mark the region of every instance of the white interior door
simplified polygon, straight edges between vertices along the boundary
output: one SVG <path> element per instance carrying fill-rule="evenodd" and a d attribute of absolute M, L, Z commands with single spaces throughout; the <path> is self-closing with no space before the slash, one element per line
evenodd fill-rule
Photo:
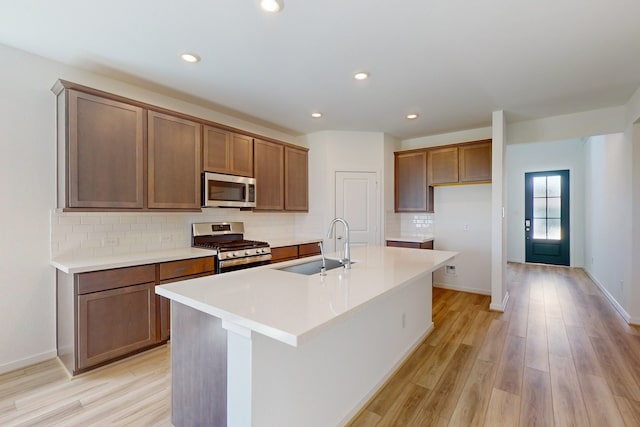
<path fill-rule="evenodd" d="M 335 206 L 336 212 L 336 217 L 343 217 L 349 225 L 351 246 L 368 245 L 376 245 L 380 243 L 379 236 L 379 210 L 377 176 L 377 172 L 336 172 Z M 342 224 L 338 223 L 334 239 L 337 239 L 335 249 L 339 251 L 344 233 Z"/>

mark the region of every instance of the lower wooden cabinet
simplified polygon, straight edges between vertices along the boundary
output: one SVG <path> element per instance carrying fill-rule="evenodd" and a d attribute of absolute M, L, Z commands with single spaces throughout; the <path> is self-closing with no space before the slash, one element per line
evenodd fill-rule
<path fill-rule="evenodd" d="M 148 283 L 86 294 L 78 296 L 78 355 L 77 368 L 81 370 L 119 357 L 150 346 L 156 343 L 155 305 L 156 301 L 154 290 L 156 282 L 152 281 Z"/>
<path fill-rule="evenodd" d="M 301 258 L 320 255 L 321 251 L 317 241 L 312 243 L 271 248 L 271 255 L 272 257 L 270 263 L 275 263 L 293 260 Z"/>
<path fill-rule="evenodd" d="M 174 261 L 160 263 L 158 267 L 159 284 L 164 284 L 182 280 L 200 277 L 214 274 L 215 263 L 213 257 L 200 258 Z M 157 338 L 158 342 L 166 342 L 170 337 L 171 324 L 170 323 L 170 300 L 157 294 L 156 297 L 156 320 Z"/>
<path fill-rule="evenodd" d="M 386 245 L 390 247 L 402 247 L 406 248 L 427 249 L 434 249 L 433 241 L 425 242 L 413 242 L 401 241 L 387 240 Z"/>
<path fill-rule="evenodd" d="M 75 375 L 154 346 L 165 343 L 170 338 L 170 301 L 155 294 L 155 286 L 166 283 L 214 274 L 214 257 L 210 256 L 192 259 L 75 274 L 57 273 L 57 349 L 59 358 L 70 373 Z"/>

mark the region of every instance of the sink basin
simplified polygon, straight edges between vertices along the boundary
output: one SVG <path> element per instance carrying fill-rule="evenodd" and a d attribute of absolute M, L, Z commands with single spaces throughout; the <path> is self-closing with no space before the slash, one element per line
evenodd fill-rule
<path fill-rule="evenodd" d="M 278 270 L 290 272 L 299 274 L 308 275 L 312 275 L 320 272 L 322 265 L 322 260 L 314 260 L 282 268 L 278 268 Z M 326 271 L 328 271 L 339 267 L 343 267 L 343 263 L 336 259 L 326 258 L 325 261 Z M 353 260 L 351 263 L 354 264 Z"/>

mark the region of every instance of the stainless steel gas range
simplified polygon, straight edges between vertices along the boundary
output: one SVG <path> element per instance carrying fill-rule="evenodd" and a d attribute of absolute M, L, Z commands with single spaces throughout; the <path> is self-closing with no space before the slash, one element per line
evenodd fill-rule
<path fill-rule="evenodd" d="M 192 246 L 212 250 L 216 252 L 215 274 L 268 264 L 271 258 L 271 249 L 267 242 L 248 240 L 244 240 L 244 224 L 240 222 L 209 222 L 192 224 Z"/>

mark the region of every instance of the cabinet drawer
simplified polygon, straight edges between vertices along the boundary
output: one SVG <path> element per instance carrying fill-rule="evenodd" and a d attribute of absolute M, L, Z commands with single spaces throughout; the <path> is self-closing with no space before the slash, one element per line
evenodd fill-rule
<path fill-rule="evenodd" d="M 307 243 L 309 244 L 305 244 L 299 245 L 299 257 L 305 257 L 317 255 L 321 254 L 320 248 L 318 243 Z"/>
<path fill-rule="evenodd" d="M 76 277 L 77 294 L 83 294 L 113 289 L 155 281 L 155 264 L 146 265 L 99 271 L 78 274 Z"/>
<path fill-rule="evenodd" d="M 271 250 L 271 256 L 272 254 L 271 263 L 287 260 L 294 259 L 298 258 L 298 248 L 297 244 L 292 246 L 289 246 L 273 248 Z"/>
<path fill-rule="evenodd" d="M 176 261 L 161 263 L 160 266 L 159 281 L 164 281 L 181 277 L 189 276 L 208 273 L 213 273 L 214 269 L 214 257 L 202 257 L 204 258 L 199 258 Z"/>

